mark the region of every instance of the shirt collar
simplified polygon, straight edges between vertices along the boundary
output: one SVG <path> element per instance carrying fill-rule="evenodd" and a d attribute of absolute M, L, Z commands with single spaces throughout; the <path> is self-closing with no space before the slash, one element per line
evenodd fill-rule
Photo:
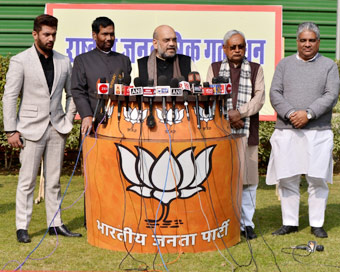
<path fill-rule="evenodd" d="M 44 55 L 41 53 L 39 51 L 36 47 L 34 43 L 34 46 L 38 55 L 39 58 L 43 58 L 46 59 Z M 51 53 L 47 59 L 50 58 L 54 57 L 53 56 L 53 51 L 52 49 Z"/>
<path fill-rule="evenodd" d="M 111 51 L 104 51 L 100 49 L 97 47 L 96 48 L 97 50 L 102 53 L 108 55 L 113 51 L 109 50 Z"/>
<path fill-rule="evenodd" d="M 315 60 L 319 55 L 319 53 L 317 53 L 314 57 L 310 59 L 305 61 L 306 60 L 304 60 L 300 57 L 298 52 L 296 53 L 296 57 L 299 61 L 300 60 L 304 62 L 311 62 L 315 61 Z"/>

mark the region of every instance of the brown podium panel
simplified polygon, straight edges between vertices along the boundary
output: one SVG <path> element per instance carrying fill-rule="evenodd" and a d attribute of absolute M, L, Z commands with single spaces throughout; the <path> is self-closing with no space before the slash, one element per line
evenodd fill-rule
<path fill-rule="evenodd" d="M 146 126 L 145 121 L 132 124 L 124 114 L 118 124 L 117 111 L 113 113 L 106 126 L 100 125 L 96 139 L 93 135 L 86 138 L 83 146 L 86 195 L 86 210 L 88 241 L 91 245 L 112 250 L 146 253 L 162 252 L 192 252 L 211 251 L 232 246 L 240 241 L 240 226 L 239 222 L 242 186 L 240 175 L 240 165 L 241 138 L 230 137 L 228 123 L 216 113 L 214 120 L 201 121 L 202 125 L 201 129 L 197 130 L 195 110 L 190 106 L 190 121 L 188 121 L 185 114 L 181 122 L 164 124 L 155 114 L 157 124 L 153 130 Z M 131 112 L 137 107 L 131 103 Z M 155 111 L 162 106 L 155 104 Z M 183 109 L 181 104 L 177 109 Z"/>

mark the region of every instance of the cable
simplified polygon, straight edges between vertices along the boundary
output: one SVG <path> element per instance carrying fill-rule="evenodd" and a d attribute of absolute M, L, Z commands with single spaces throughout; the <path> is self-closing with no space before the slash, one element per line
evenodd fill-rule
<path fill-rule="evenodd" d="M 191 150 L 194 161 L 195 173 L 197 173 L 197 166 L 194 155 L 193 140 L 192 136 L 192 132 L 190 124 L 188 123 L 189 130 L 190 136 Z M 211 230 L 210 226 L 209 221 L 204 211 L 202 204 L 201 196 L 200 195 L 200 190 L 197 194 L 199 199 L 200 207 L 203 215 L 206 221 L 208 228 L 209 232 Z M 215 246 L 219 253 L 222 257 L 224 259 L 231 265 L 233 271 L 235 269 L 233 265 L 224 255 L 220 250 L 215 241 L 214 239 L 213 242 Z M 197 187 L 197 182 L 196 184 L 196 189 Z M 196 178 L 195 179 L 196 181 Z"/>
<path fill-rule="evenodd" d="M 281 270 L 277 262 L 277 260 L 275 254 L 272 249 L 267 242 L 263 236 L 258 219 L 256 214 L 255 213 L 255 217 L 257 224 L 258 229 L 259 229 L 262 240 L 263 240 L 267 247 L 270 251 L 274 259 L 275 264 L 279 272 Z M 240 164 L 240 155 L 239 150 L 236 143 L 236 145 L 239 162 Z M 251 245 L 248 239 L 247 238 L 248 247 L 249 247 L 251 251 L 251 255 L 252 253 Z M 251 195 L 250 194 L 251 201 L 253 206 L 255 207 L 254 200 L 253 200 Z M 225 130 L 223 126 L 222 120 L 222 118 L 221 121 L 221 128 L 224 132 Z M 248 175 L 246 174 L 247 168 L 246 164 L 245 166 L 245 176 L 247 177 Z M 235 138 L 233 134 L 230 134 L 231 137 L 234 141 L 235 139 Z M 245 162 L 246 163 L 246 160 L 244 160 Z M 231 142 L 230 145 L 231 147 Z"/>
<path fill-rule="evenodd" d="M 48 255 L 42 258 L 37 259 L 31 258 L 30 257 L 39 247 L 45 238 L 49 229 L 52 225 L 57 215 L 61 210 L 61 206 L 71 182 L 75 172 L 79 159 L 83 143 L 85 139 L 85 137 L 81 144 L 76 161 L 75 165 L 70 178 L 67 185 L 63 195 L 60 202 L 58 209 L 55 214 L 50 223 L 43 236 L 37 245 L 26 257 L 23 262 L 19 264 L 19 265 L 15 270 L 21 269 L 23 265 L 27 262 L 28 259 L 36 260 L 40 260 L 45 259 L 51 256 L 55 251 L 58 245 L 58 237 L 57 240 L 56 245 L 53 251 Z"/>
<path fill-rule="evenodd" d="M 125 269 L 123 270 L 130 271 L 135 270 L 140 271 L 144 271 L 148 269 L 148 265 L 143 261 L 141 261 L 135 258 L 131 253 L 135 244 L 135 238 L 134 240 L 130 250 L 127 247 L 125 239 L 124 240 L 124 246 L 127 252 L 127 253 L 124 258 L 123 258 L 119 264 L 119 268 L 121 269 L 121 267 L 126 258 L 129 256 L 135 261 L 139 262 L 145 266 L 145 268 L 141 269 L 140 268 L 134 269 Z M 122 222 L 122 227 L 124 231 L 125 222 L 126 208 L 126 192 L 122 176 L 121 168 L 119 168 L 119 175 L 122 186 L 124 193 L 124 210 Z M 140 112 L 141 116 L 139 117 L 141 118 L 140 123 L 140 129 L 138 141 L 139 145 L 137 146 L 142 146 L 142 112 Z M 142 202 L 144 198 L 145 197 L 141 196 L 140 210 L 140 214 L 137 226 L 136 232 L 138 232 L 140 226 L 142 215 Z M 116 150 L 116 158 L 118 162 L 119 160 L 119 153 L 117 148 Z M 122 139 L 121 137 L 120 144 L 122 144 Z"/>
<path fill-rule="evenodd" d="M 171 144 L 171 136 L 168 129 L 166 122 L 164 122 L 164 125 L 169 137 L 169 157 L 166 172 L 166 176 L 162 194 L 159 203 L 158 207 L 156 211 L 155 221 L 154 230 L 155 239 L 158 249 L 160 257 L 162 261 L 163 265 L 167 272 L 168 271 L 169 271 L 165 263 L 158 243 L 158 239 L 156 237 L 157 216 L 159 211 L 160 206 L 162 205 L 162 201 L 164 196 L 165 190 L 167 183 L 168 175 L 169 171 L 169 167 L 171 158 L 171 151 L 172 153 Z M 156 259 L 155 257 L 153 264 L 154 265 Z"/>

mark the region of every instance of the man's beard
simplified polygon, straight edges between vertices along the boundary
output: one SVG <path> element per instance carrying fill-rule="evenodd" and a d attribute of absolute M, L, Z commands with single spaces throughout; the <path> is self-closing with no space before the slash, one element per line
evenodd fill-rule
<path fill-rule="evenodd" d="M 160 46 L 161 45 L 157 45 L 159 46 L 158 53 L 161 58 L 166 59 L 170 59 L 175 57 L 177 52 L 176 48 L 173 48 L 175 52 L 174 53 L 173 55 L 169 55 L 166 50 L 163 51 Z"/>
<path fill-rule="evenodd" d="M 39 48 L 43 51 L 47 53 L 50 53 L 52 51 L 53 47 L 54 44 L 52 42 L 52 47 L 48 47 L 44 44 L 41 42 L 42 41 L 38 39 L 37 44 Z"/>

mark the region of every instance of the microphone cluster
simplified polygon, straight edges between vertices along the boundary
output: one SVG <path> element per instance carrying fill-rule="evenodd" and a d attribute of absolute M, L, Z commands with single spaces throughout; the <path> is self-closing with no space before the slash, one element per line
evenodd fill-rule
<path fill-rule="evenodd" d="M 121 117 L 122 103 L 125 100 L 127 110 L 130 99 L 137 101 L 141 119 L 142 105 L 144 98 L 149 102 L 149 115 L 147 119 L 147 125 L 152 129 L 155 125 L 155 120 L 152 112 L 154 99 L 161 98 L 162 104 L 162 117 L 165 123 L 167 119 L 166 102 L 170 99 L 172 103 L 172 119 L 175 120 L 175 107 L 177 99 L 184 103 L 185 110 L 188 121 L 190 121 L 189 106 L 189 101 L 195 101 L 196 114 L 197 118 L 197 127 L 200 128 L 199 103 L 199 95 L 204 103 L 205 113 L 209 114 L 209 96 L 213 98 L 212 115 L 215 116 L 216 101 L 219 100 L 220 110 L 222 115 L 224 104 L 224 100 L 231 97 L 231 84 L 227 78 L 221 77 L 213 78 L 212 85 L 205 81 L 202 87 L 199 72 L 190 72 L 188 76 L 188 82 L 184 77 L 168 79 L 164 74 L 157 79 L 157 86 L 154 86 L 154 80 L 150 79 L 144 87 L 139 77 L 134 79 L 134 86 L 130 85 L 132 78 L 128 75 L 119 77 L 117 83 L 111 87 L 106 78 L 100 78 L 97 82 L 97 96 L 98 100 L 94 116 L 94 120 L 102 119 L 108 110 L 109 104 L 114 100 L 118 101 L 118 121 Z M 105 124 L 111 115 L 105 118 L 103 123 Z M 224 98 L 216 98 L 219 96 Z M 105 108 L 106 101 L 108 102 Z"/>

